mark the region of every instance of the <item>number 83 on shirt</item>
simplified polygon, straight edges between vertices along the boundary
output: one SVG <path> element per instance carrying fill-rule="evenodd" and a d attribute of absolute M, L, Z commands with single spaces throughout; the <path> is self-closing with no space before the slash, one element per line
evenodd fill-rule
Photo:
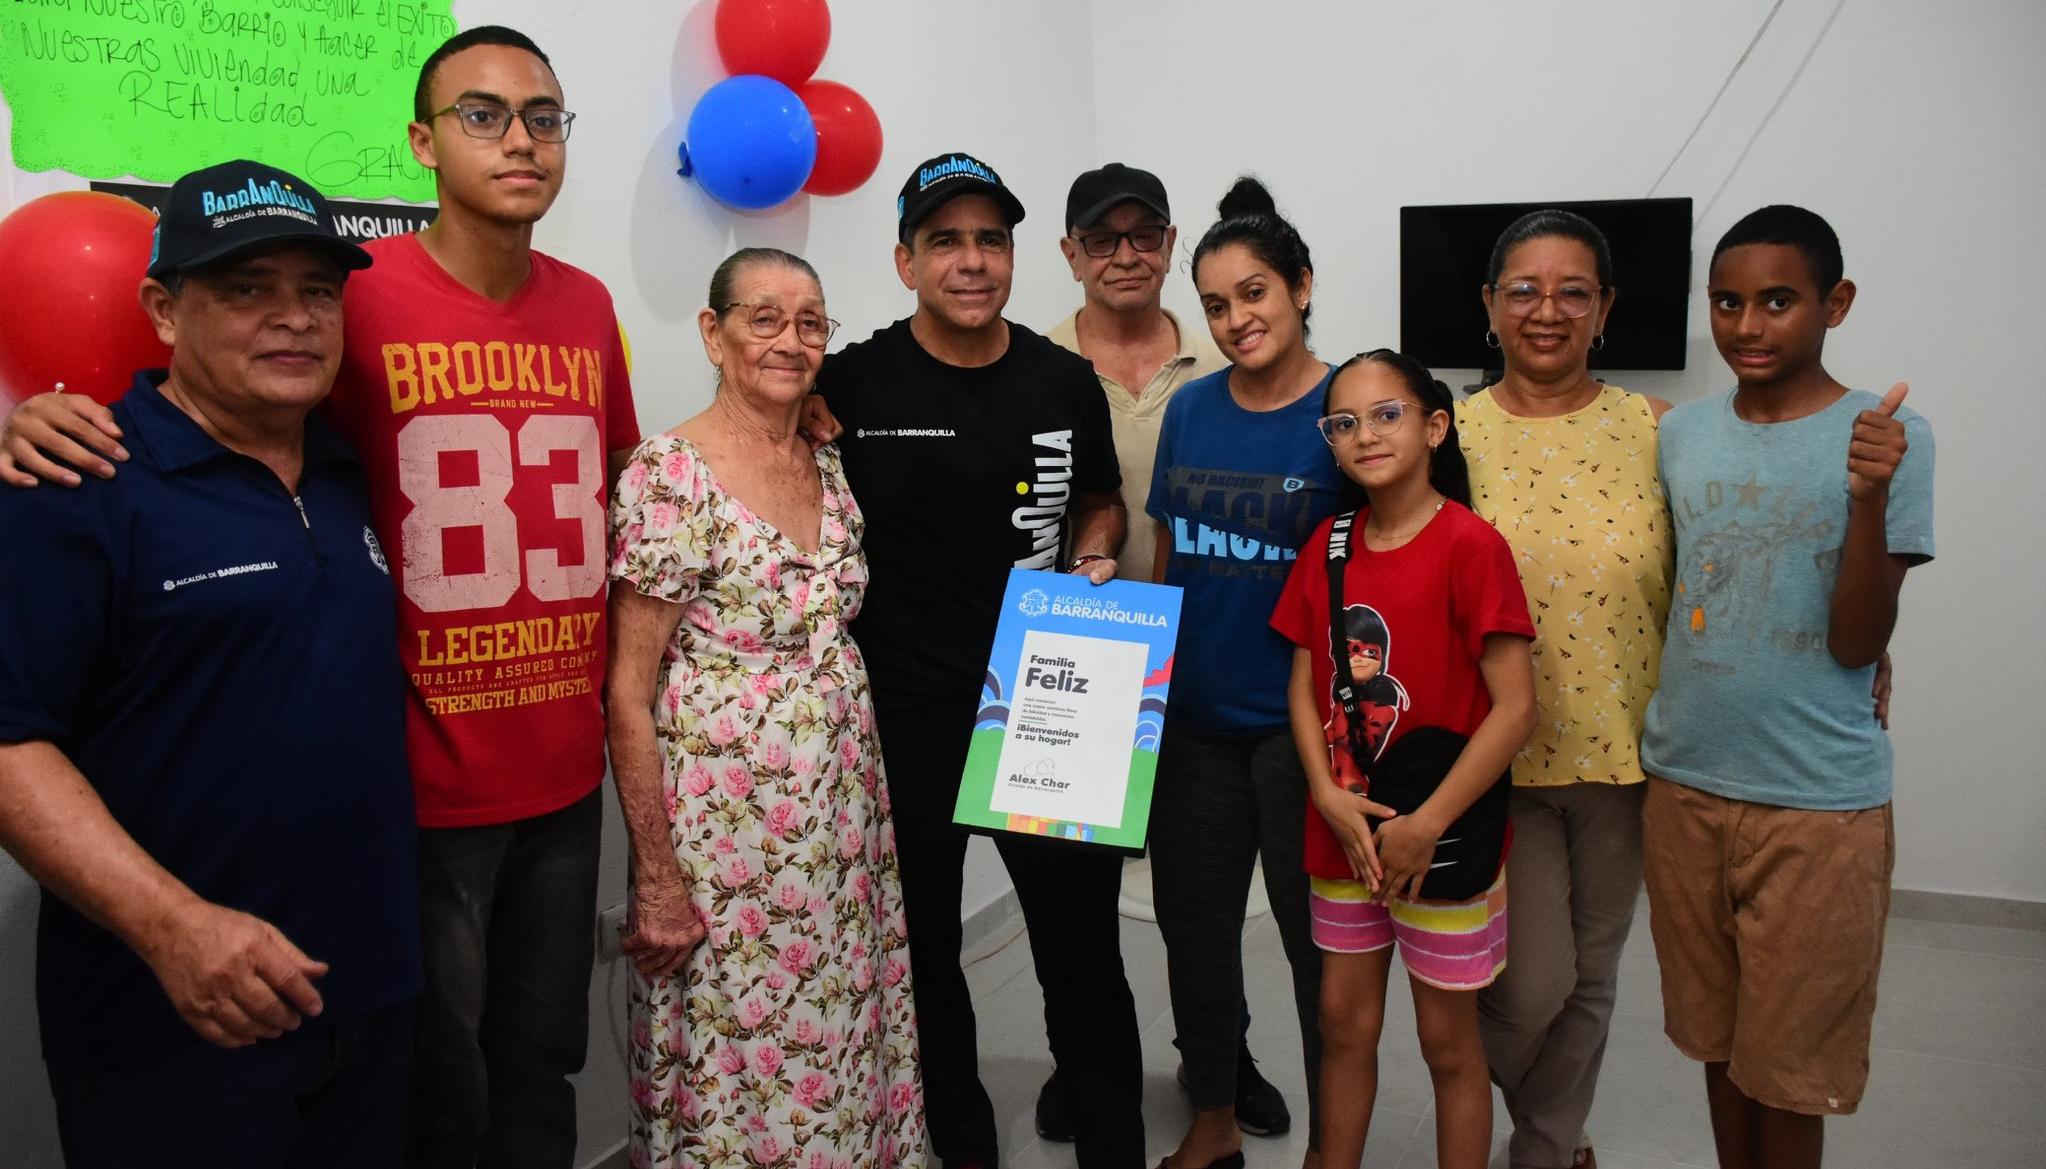
<path fill-rule="evenodd" d="M 518 423 L 516 433 L 496 416 L 478 415 L 424 415 L 405 422 L 397 434 L 400 490 L 412 506 L 402 522 L 403 592 L 421 611 L 434 612 L 495 608 L 510 601 L 522 583 L 541 601 L 566 601 L 597 595 L 605 584 L 604 462 L 596 420 L 590 416 L 533 415 Z M 551 489 L 551 509 L 526 509 L 531 532 L 523 533 L 510 497 L 524 473 L 544 479 Z M 562 453 L 573 457 L 573 477 L 564 479 L 552 469 Z M 563 546 L 577 549 L 580 555 L 564 556 Z M 467 533 L 480 530 L 480 542 Z"/>

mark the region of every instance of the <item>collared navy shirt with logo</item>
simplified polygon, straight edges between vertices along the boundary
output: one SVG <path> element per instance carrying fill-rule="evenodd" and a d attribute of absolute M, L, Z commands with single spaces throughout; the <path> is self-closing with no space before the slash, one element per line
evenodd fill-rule
<path fill-rule="evenodd" d="M 312 417 L 297 498 L 262 463 L 221 446 L 157 389 L 164 372 L 148 371 L 113 409 L 132 456 L 114 481 L 0 492 L 0 742 L 51 741 L 72 760 L 139 846 L 203 898 L 262 917 L 331 971 L 316 982 L 332 1020 L 405 1002 L 421 987 L 413 811 L 404 751 L 402 676 L 394 642 L 395 598 L 382 553 L 372 534 L 363 472 L 344 442 Z M 177 1015 L 149 968 L 114 936 L 45 892 L 38 932 L 38 1002 L 45 1059 L 56 1068 L 140 1056 L 202 1041 Z"/>

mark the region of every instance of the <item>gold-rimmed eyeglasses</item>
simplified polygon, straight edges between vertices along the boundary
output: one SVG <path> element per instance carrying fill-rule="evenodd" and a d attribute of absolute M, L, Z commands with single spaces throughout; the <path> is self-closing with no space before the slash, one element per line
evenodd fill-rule
<path fill-rule="evenodd" d="M 1601 291 L 1596 285 L 1567 283 L 1547 291 L 1530 282 L 1515 282 L 1495 287 L 1495 293 L 1507 314 L 1514 316 L 1531 315 L 1545 299 L 1553 302 L 1558 312 L 1568 319 L 1580 319 L 1590 314 L 1599 302 Z"/>
<path fill-rule="evenodd" d="M 798 341 L 808 347 L 820 349 L 825 347 L 839 326 L 838 322 L 813 311 L 803 310 L 793 314 L 776 305 L 733 302 L 720 310 L 728 312 L 734 309 L 751 310 L 746 322 L 755 338 L 766 339 L 778 337 L 793 318 Z"/>

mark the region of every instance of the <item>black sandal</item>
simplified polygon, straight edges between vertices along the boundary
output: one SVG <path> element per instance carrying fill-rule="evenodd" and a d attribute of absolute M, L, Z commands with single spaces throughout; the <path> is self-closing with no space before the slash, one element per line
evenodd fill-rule
<path fill-rule="evenodd" d="M 1238 1151 L 1215 1160 L 1199 1169 L 1245 1169 L 1245 1157 L 1242 1151 Z M 1158 1169 L 1169 1169 L 1169 1157 L 1159 1162 Z"/>

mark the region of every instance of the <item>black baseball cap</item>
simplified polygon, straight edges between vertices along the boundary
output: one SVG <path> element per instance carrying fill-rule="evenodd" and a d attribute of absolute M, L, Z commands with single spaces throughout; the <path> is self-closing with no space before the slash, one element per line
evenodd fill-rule
<path fill-rule="evenodd" d="M 1020 200 L 1004 185 L 999 175 L 983 162 L 962 152 L 952 152 L 925 161 L 913 171 L 901 189 L 898 200 L 898 237 L 906 241 L 915 227 L 946 202 L 961 195 L 980 194 L 993 198 L 1011 227 L 1023 220 L 1025 212 Z"/>
<path fill-rule="evenodd" d="M 1081 174 L 1074 182 L 1069 192 L 1066 209 L 1067 229 L 1094 227 L 1111 208 L 1125 202 L 1136 202 L 1170 222 L 1171 217 L 1165 187 L 1155 174 L 1117 162 Z"/>
<path fill-rule="evenodd" d="M 364 249 L 339 235 L 323 195 L 304 180 L 280 170 L 247 160 L 235 160 L 189 173 L 174 182 L 160 208 L 147 275 L 155 279 L 213 264 L 248 249 L 295 243 L 328 248 L 346 270 L 369 268 L 373 259 Z"/>

